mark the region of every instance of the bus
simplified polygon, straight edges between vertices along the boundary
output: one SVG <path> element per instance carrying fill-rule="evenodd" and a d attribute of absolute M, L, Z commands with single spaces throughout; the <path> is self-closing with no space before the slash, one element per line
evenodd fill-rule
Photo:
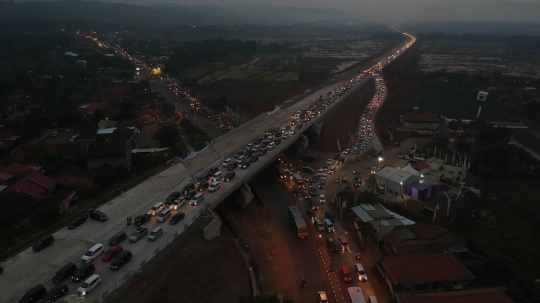
<path fill-rule="evenodd" d="M 307 232 L 307 225 L 302 216 L 297 206 L 290 206 L 288 207 L 289 219 L 293 228 L 297 235 L 297 237 L 302 239 L 306 237 L 307 237 L 308 233 Z"/>
<path fill-rule="evenodd" d="M 360 287 L 351 287 L 347 288 L 349 296 L 349 301 L 347 302 L 354 303 L 366 303 L 366 301 L 362 291 Z"/>

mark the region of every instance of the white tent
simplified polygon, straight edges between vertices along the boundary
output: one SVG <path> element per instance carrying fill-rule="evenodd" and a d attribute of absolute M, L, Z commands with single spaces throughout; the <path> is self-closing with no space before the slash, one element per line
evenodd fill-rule
<path fill-rule="evenodd" d="M 401 169 L 401 170 L 409 173 L 413 175 L 418 175 L 419 177 L 420 173 L 420 172 L 416 170 L 412 167 L 410 163 L 408 165 Z"/>
<path fill-rule="evenodd" d="M 387 183 L 387 189 L 396 193 L 401 194 L 405 192 L 405 190 L 406 186 L 416 181 L 420 180 L 420 176 L 418 174 L 414 175 L 408 172 L 399 170 L 401 171 L 397 172 L 388 178 Z"/>

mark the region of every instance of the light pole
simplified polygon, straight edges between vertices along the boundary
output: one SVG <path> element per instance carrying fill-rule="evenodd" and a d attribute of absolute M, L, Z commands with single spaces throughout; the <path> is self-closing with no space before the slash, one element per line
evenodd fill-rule
<path fill-rule="evenodd" d="M 379 164 L 379 171 L 381 168 L 381 163 L 383 160 L 383 158 L 381 157 L 378 158 Z"/>

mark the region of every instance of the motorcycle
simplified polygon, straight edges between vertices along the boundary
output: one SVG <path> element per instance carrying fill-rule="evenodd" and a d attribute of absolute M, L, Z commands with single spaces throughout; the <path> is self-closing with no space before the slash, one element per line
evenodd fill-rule
<path fill-rule="evenodd" d="M 356 259 L 360 260 L 361 259 L 361 255 L 362 254 L 358 253 L 355 255 Z"/>

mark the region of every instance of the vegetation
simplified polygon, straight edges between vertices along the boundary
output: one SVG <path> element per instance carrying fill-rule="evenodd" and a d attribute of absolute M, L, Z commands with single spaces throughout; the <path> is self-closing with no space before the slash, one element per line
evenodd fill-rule
<path fill-rule="evenodd" d="M 198 128 L 197 126 L 193 125 L 190 119 L 186 119 L 182 120 L 181 125 L 183 131 L 183 135 L 186 140 L 186 143 L 192 147 L 197 151 L 198 151 L 206 147 L 211 140 L 206 133 Z"/>

